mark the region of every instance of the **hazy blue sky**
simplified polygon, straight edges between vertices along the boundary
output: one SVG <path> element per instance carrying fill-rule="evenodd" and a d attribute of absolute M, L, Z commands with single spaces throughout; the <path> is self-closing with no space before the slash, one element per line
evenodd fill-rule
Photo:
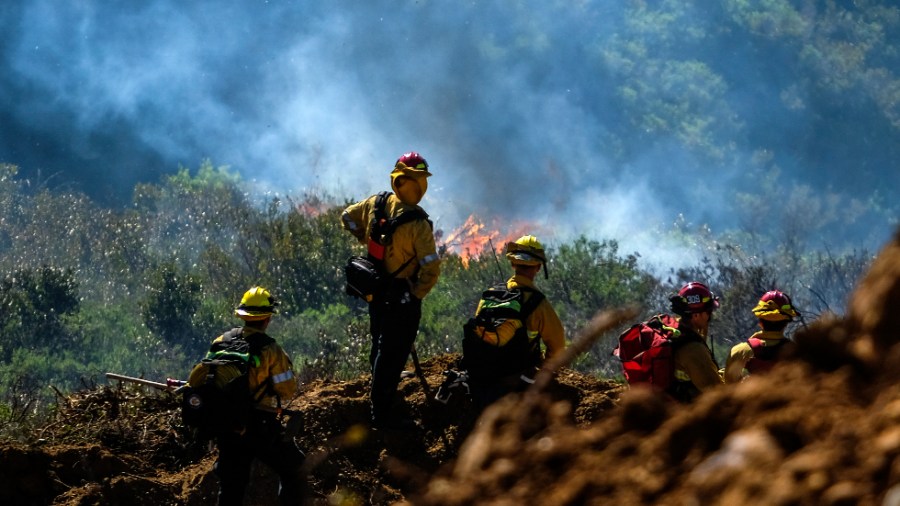
<path fill-rule="evenodd" d="M 734 174 L 725 170 L 711 178 L 675 140 L 658 139 L 626 160 L 610 161 L 609 129 L 621 127 L 622 110 L 612 81 L 620 70 L 612 60 L 597 57 L 621 35 L 623 2 L 525 1 L 490 2 L 392 1 L 91 1 L 31 0 L 4 2 L 0 14 L 5 33 L 0 43 L 0 161 L 19 165 L 26 176 L 39 173 L 52 184 L 68 182 L 98 198 L 111 195 L 125 202 L 135 181 L 153 182 L 182 165 L 195 169 L 205 157 L 232 168 L 260 187 L 294 195 L 312 189 L 341 197 L 362 197 L 386 188 L 391 164 L 403 151 L 418 150 L 430 161 L 434 175 L 424 205 L 443 229 L 453 229 L 469 215 L 535 222 L 548 237 L 583 233 L 616 238 L 633 247 L 638 233 L 668 227 L 682 214 L 688 221 L 722 227 L 737 226 L 729 210 Z M 734 95 L 755 95 L 784 76 L 759 76 L 729 84 L 736 122 L 756 122 L 757 105 Z M 801 125 L 789 127 L 770 116 L 756 130 L 779 136 L 808 136 Z"/>

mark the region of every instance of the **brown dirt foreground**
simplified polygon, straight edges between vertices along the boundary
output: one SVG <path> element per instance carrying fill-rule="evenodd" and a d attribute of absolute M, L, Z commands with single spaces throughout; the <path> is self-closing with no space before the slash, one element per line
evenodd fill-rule
<path fill-rule="evenodd" d="M 365 419 L 367 378 L 346 382 L 311 382 L 291 407 L 303 412 L 289 421 L 289 430 L 307 451 L 312 504 L 518 505 L 635 504 L 900 505 L 900 320 L 893 318 L 900 308 L 900 240 L 898 236 L 880 255 L 858 287 L 844 319 L 821 320 L 796 336 L 797 355 L 768 374 L 705 394 L 692 406 L 674 406 L 648 391 L 632 390 L 563 370 L 544 393 L 510 397 L 487 410 L 476 424 L 468 402 L 458 394 L 446 405 L 427 402 L 415 378 L 400 384 L 407 408 L 426 428 L 406 433 L 370 433 L 357 423 Z M 3 504 L 118 505 L 212 504 L 216 484 L 211 468 L 215 453 L 191 445 L 179 424 L 173 398 L 143 394 L 139 389 L 102 387 L 72 395 L 55 421 L 36 431 L 30 443 L 0 443 L 0 500 Z M 274 480 L 261 465 L 246 504 L 274 504 Z M 422 363 L 433 388 L 454 356 L 441 356 Z"/>

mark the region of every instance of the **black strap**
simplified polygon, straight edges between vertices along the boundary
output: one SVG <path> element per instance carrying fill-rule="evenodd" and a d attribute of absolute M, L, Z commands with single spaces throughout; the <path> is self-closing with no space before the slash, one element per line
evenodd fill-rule
<path fill-rule="evenodd" d="M 390 238 L 399 226 L 406 223 L 418 220 L 425 220 L 433 227 L 432 223 L 429 219 L 428 214 L 419 208 L 408 210 L 392 218 L 388 218 L 385 210 L 388 197 L 394 193 L 384 191 L 377 194 L 374 205 L 373 212 L 375 223 L 370 232 L 373 240 L 385 245 L 390 242 Z M 384 243 L 379 242 L 381 237 L 386 238 Z"/>
<path fill-rule="evenodd" d="M 269 344 L 274 342 L 274 338 L 263 332 L 260 332 L 251 334 L 250 339 L 246 339 L 250 346 L 249 353 L 251 357 L 261 357 L 261 350 Z M 281 401 L 280 397 L 274 389 L 271 376 L 266 376 L 266 380 L 258 386 L 252 393 L 252 397 L 256 402 L 256 396 L 262 391 L 264 396 L 267 392 L 276 397 L 279 408 Z M 249 369 L 254 367 L 251 363 L 247 373 L 249 374 Z"/>
<path fill-rule="evenodd" d="M 427 220 L 431 225 L 428 214 L 420 208 L 405 211 L 397 216 L 392 218 L 388 218 L 385 211 L 388 198 L 393 192 L 384 191 L 377 194 L 374 207 L 374 214 L 377 220 L 385 220 L 392 224 L 391 233 L 398 226 L 402 224 L 420 219 Z"/>
<path fill-rule="evenodd" d="M 415 257 L 412 257 L 409 259 L 397 269 L 389 274 L 387 278 L 387 279 L 391 279 L 395 277 L 398 273 L 402 271 L 414 260 L 415 260 Z"/>
<path fill-rule="evenodd" d="M 540 291 L 535 289 L 524 287 L 518 287 L 524 291 L 532 293 L 531 297 L 524 303 L 522 311 L 522 321 L 524 327 L 525 321 L 537 307 L 545 298 L 545 295 Z"/>
<path fill-rule="evenodd" d="M 370 234 L 375 242 L 381 244 L 379 239 L 384 236 L 385 240 L 384 245 L 390 242 L 392 235 L 400 225 L 417 220 L 422 219 L 426 220 L 430 226 L 433 226 L 426 213 L 420 209 L 409 210 L 393 218 L 388 219 L 385 210 L 386 204 L 389 196 L 393 194 L 392 192 L 384 191 L 377 194 L 374 205 L 373 212 L 375 220 L 374 226 L 371 227 Z M 416 257 L 411 257 L 397 269 L 387 275 L 387 279 L 392 279 L 406 268 Z M 375 261 L 376 265 L 381 262 Z"/>

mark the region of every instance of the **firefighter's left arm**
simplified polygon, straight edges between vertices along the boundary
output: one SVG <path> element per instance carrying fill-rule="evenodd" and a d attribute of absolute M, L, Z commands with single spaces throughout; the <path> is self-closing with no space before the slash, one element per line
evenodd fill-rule
<path fill-rule="evenodd" d="M 744 342 L 733 346 L 729 356 L 727 360 L 724 372 L 724 378 L 727 383 L 739 383 L 743 378 L 743 371 L 747 363 L 753 356 L 753 351 L 751 347 L 748 343 Z"/>
<path fill-rule="evenodd" d="M 413 295 L 419 299 L 423 299 L 435 285 L 439 279 L 441 259 L 437 252 L 431 225 L 425 219 L 409 223 L 415 227 L 414 236 L 414 248 L 419 268 L 416 281 L 411 290 Z"/>
<path fill-rule="evenodd" d="M 560 319 L 556 312 L 548 300 L 544 299 L 529 317 L 529 330 L 534 329 L 538 331 L 547 348 L 547 359 L 563 352 L 565 348 L 565 331 Z"/>
<path fill-rule="evenodd" d="M 704 391 L 723 384 L 723 380 L 718 372 L 718 368 L 713 360 L 708 347 L 704 343 L 696 342 L 689 342 L 680 347 L 676 352 L 676 366 L 683 370 L 690 378 L 691 381 L 699 390 Z"/>
<path fill-rule="evenodd" d="M 278 344 L 273 344 L 266 348 L 262 358 L 267 362 L 265 369 L 267 370 L 270 383 L 274 392 L 280 399 L 282 403 L 287 403 L 294 397 L 298 389 L 296 378 L 294 374 L 292 362 L 284 350 Z"/>

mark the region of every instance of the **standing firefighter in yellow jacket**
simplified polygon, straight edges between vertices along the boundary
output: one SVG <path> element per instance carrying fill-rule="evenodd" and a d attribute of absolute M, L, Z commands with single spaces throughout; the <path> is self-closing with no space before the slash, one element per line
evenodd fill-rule
<path fill-rule="evenodd" d="M 368 256 L 388 279 L 369 303 L 371 341 L 370 362 L 372 367 L 371 402 L 371 423 L 374 428 L 401 429 L 415 427 L 415 422 L 398 414 L 393 408 L 397 387 L 417 334 L 421 315 L 422 300 L 437 283 L 440 273 L 440 258 L 437 252 L 431 223 L 423 209 L 418 204 L 425 194 L 431 174 L 426 160 L 416 152 L 408 152 L 399 157 L 390 175 L 392 192 L 372 196 L 345 209 L 342 215 L 342 226 L 368 248 Z"/>
<path fill-rule="evenodd" d="M 460 366 L 466 370 L 473 399 L 479 411 L 509 393 L 523 389 L 533 382 L 534 373 L 545 357 L 541 350 L 541 341 L 546 347 L 546 359 L 562 352 L 565 346 L 564 328 L 553 306 L 535 286 L 534 280 L 542 266 L 547 277 L 546 255 L 542 244 L 533 235 L 526 235 L 506 245 L 506 256 L 514 270 L 514 275 L 504 284 L 495 286 L 483 292 L 474 317 L 464 326 L 463 357 Z"/>
<path fill-rule="evenodd" d="M 281 406 L 293 398 L 298 388 L 291 361 L 279 344 L 265 333 L 278 304 L 266 289 L 256 286 L 247 291 L 233 313 L 245 323 L 214 339 L 207 356 L 191 371 L 183 414 L 186 423 L 215 438 L 218 449 L 218 457 L 214 469 L 220 483 L 217 505 L 241 505 L 250 479 L 252 460 L 258 459 L 273 469 L 280 478 L 279 498 L 282 505 L 301 505 L 305 481 L 301 473 L 304 456 L 291 437 L 286 436 L 278 416 Z"/>

